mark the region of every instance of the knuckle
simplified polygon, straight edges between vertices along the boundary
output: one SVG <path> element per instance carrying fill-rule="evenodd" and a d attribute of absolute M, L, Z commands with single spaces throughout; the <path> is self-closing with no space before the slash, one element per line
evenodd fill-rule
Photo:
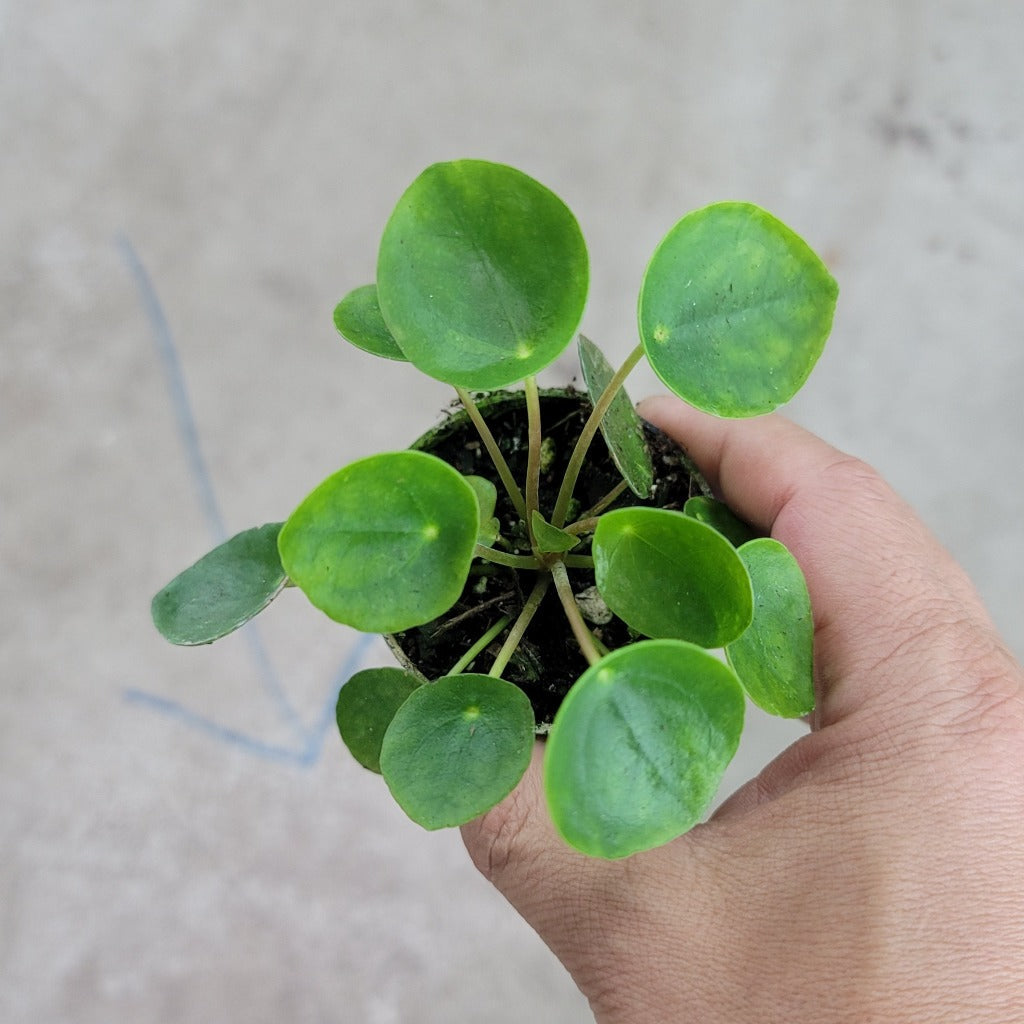
<path fill-rule="evenodd" d="M 839 497 L 844 505 L 853 499 L 862 504 L 866 508 L 876 509 L 881 505 L 902 504 L 886 481 L 875 468 L 860 458 L 843 453 L 822 470 L 821 481 L 832 494 Z"/>

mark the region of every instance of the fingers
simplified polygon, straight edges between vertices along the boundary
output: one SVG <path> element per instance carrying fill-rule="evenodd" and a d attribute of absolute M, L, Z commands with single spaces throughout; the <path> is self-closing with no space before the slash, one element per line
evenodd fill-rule
<path fill-rule="evenodd" d="M 739 1019 L 754 993 L 779 977 L 775 968 L 808 934 L 813 937 L 794 960 L 803 979 L 811 955 L 826 948 L 826 976 L 844 977 L 849 959 L 843 949 L 859 950 L 863 930 L 855 924 L 845 945 L 836 925 L 853 918 L 854 899 L 863 904 L 856 850 L 878 851 L 863 829 L 877 819 L 879 784 L 863 787 L 883 755 L 902 770 L 906 763 L 888 726 L 932 722 L 936 692 L 968 691 L 963 660 L 999 644 L 967 579 L 911 512 L 871 470 L 778 416 L 736 422 L 712 419 L 669 399 L 643 403 L 641 413 L 683 443 L 719 494 L 742 516 L 788 545 L 803 566 L 815 609 L 820 725 L 858 719 L 871 727 L 851 730 L 863 743 L 849 746 L 851 729 L 820 731 L 797 741 L 711 821 L 661 848 L 613 862 L 587 858 L 567 846 L 557 834 L 544 803 L 541 746 L 516 792 L 482 818 L 463 827 L 462 836 L 475 864 L 539 933 L 589 997 L 597 1019 L 645 1024 L 672 1019 Z M 923 759 L 927 793 L 940 761 Z M 994 669 L 973 674 L 975 680 L 992 680 L 1001 674 Z M 852 897 L 833 898 L 843 878 Z M 772 804 L 760 819 L 750 813 L 764 802 Z M 772 797 L 784 791 L 794 794 L 786 806 Z M 951 714 L 967 722 L 963 702 Z M 826 767 L 811 779 L 809 769 L 824 762 Z M 816 926 L 809 932 L 795 912 Z M 789 789 L 798 776 L 809 784 Z M 779 979 L 780 994 L 792 987 Z"/>
<path fill-rule="evenodd" d="M 800 563 L 808 582 L 815 616 L 819 705 L 815 725 L 830 724 L 873 702 L 885 707 L 915 704 L 924 693 L 941 694 L 945 686 L 962 685 L 950 676 L 962 673 L 966 662 L 990 655 L 1001 646 L 971 583 L 906 504 L 869 468 L 777 414 L 748 420 L 722 420 L 698 412 L 675 399 L 664 397 L 641 402 L 640 414 L 684 445 L 717 494 L 742 517 L 788 546 Z"/>

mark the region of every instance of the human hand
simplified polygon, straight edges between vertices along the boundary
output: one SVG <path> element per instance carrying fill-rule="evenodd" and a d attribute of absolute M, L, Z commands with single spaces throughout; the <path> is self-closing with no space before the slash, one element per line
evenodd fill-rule
<path fill-rule="evenodd" d="M 717 493 L 746 519 L 786 544 L 804 569 L 814 608 L 817 705 L 809 732 L 730 798 L 711 819 L 667 846 L 615 862 L 588 859 L 565 845 L 555 832 L 542 798 L 540 746 L 521 786 L 497 808 L 462 829 L 472 860 L 551 947 L 589 999 L 599 1024 L 750 1022 L 908 1024 L 1024 1021 L 1024 674 L 1003 646 L 968 578 L 907 507 L 872 470 L 776 415 L 742 422 L 713 420 L 670 398 L 644 402 L 641 414 L 684 444 Z"/>

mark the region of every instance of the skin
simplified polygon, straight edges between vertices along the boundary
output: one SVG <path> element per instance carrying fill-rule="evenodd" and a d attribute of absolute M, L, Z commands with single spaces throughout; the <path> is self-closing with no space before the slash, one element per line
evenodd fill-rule
<path fill-rule="evenodd" d="M 885 1024 L 1024 1022 L 1024 674 L 999 637 L 969 579 L 912 512 L 870 468 L 776 415 L 745 421 L 719 421 L 665 397 L 644 402 L 640 413 L 684 444 L 713 487 L 739 514 L 786 545 L 804 568 L 815 611 L 816 708 L 809 732 L 730 798 L 712 819 L 665 847 L 616 862 L 589 859 L 568 848 L 555 833 L 543 803 L 540 747 L 520 787 L 498 807 L 462 830 L 474 864 L 540 934 L 587 996 L 599 1024 L 754 1022 Z"/>

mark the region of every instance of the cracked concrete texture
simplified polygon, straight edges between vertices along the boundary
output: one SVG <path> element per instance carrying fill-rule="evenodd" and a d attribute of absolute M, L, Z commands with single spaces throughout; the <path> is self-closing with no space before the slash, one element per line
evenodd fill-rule
<path fill-rule="evenodd" d="M 9 1022 L 234 1020 L 316 1022 L 587 1021 L 587 1006 L 545 948 L 473 871 L 455 833 L 425 834 L 406 821 L 373 778 L 344 756 L 328 726 L 332 691 L 348 666 L 386 662 L 382 646 L 321 622 L 295 602 L 279 602 L 262 627 L 263 653 L 239 636 L 199 652 L 168 649 L 148 623 L 149 595 L 210 545 L 218 516 L 196 496 L 195 466 L 183 448 L 159 320 L 132 261 L 141 261 L 166 319 L 226 529 L 283 517 L 310 485 L 350 458 L 410 442 L 448 400 L 446 389 L 338 344 L 329 321 L 335 299 L 372 276 L 378 232 L 400 191 L 430 161 L 481 155 L 520 166 L 562 194 L 580 219 L 593 256 L 592 294 L 583 328 L 615 358 L 632 347 L 636 284 L 654 244 L 681 213 L 718 198 L 749 198 L 780 214 L 825 255 L 842 288 L 831 346 L 790 413 L 829 439 L 877 464 L 969 569 L 1014 651 L 1023 654 L 1024 489 L 1020 478 L 1024 199 L 1021 189 L 1024 8 L 1008 3 L 634 3 L 286 2 L 242 3 L 0 2 L 0 190 L 0 648 L 5 706 L 0 723 L 0 1018 Z M 797 728 L 758 721 L 725 786 L 753 773 Z M 563 380 L 575 370 L 566 359 L 548 376 Z M 634 396 L 655 387 L 639 372 Z"/>

